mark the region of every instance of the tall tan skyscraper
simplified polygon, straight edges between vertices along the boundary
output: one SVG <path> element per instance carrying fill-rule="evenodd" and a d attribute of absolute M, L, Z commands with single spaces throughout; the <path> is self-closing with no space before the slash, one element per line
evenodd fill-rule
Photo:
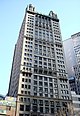
<path fill-rule="evenodd" d="M 53 13 L 53 11 L 50 11 L 49 15 L 44 15 L 39 13 L 35 11 L 35 7 L 34 6 L 30 4 L 26 9 L 25 15 L 22 24 L 19 34 L 18 40 L 15 46 L 15 48 L 12 66 L 11 75 L 10 79 L 8 95 L 17 97 L 16 116 L 53 116 L 56 112 L 60 112 L 63 108 L 64 112 L 68 112 L 67 107 L 67 103 L 68 105 L 71 101 L 71 97 L 69 88 L 69 84 L 67 76 L 65 63 L 64 59 L 64 55 L 62 42 L 60 28 L 59 23 L 59 19 L 58 19 L 56 14 Z"/>

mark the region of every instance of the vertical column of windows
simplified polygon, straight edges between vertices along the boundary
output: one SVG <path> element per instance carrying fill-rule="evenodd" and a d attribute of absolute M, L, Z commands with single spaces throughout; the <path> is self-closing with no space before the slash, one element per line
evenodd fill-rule
<path fill-rule="evenodd" d="M 25 73 L 26 72 L 22 73 L 22 80 L 21 84 L 22 82 L 21 87 L 21 94 L 25 94 L 30 95 L 31 83 L 31 74 Z"/>
<path fill-rule="evenodd" d="M 24 40 L 25 44 L 23 45 L 25 45 L 24 49 L 24 53 L 23 66 L 23 70 L 27 70 L 27 69 L 31 70 L 32 66 L 32 56 L 33 48 L 32 50 L 33 46 L 33 39 L 31 38 L 27 38 L 29 37 L 25 38 L 25 42 Z"/>
<path fill-rule="evenodd" d="M 62 47 L 61 43 L 60 46 L 57 42 L 56 44 L 56 52 L 57 58 L 58 68 L 59 76 L 66 76 L 65 66 L 64 61 L 64 57 Z"/>
<path fill-rule="evenodd" d="M 27 25 L 26 34 L 28 37 L 32 37 L 33 39 L 33 34 L 34 30 L 33 32 L 34 24 L 34 15 L 28 15 L 27 18 Z"/>
<path fill-rule="evenodd" d="M 58 98 L 58 82 L 56 78 L 54 78 L 54 98 Z"/>
<path fill-rule="evenodd" d="M 61 98 L 64 99 L 69 99 L 69 91 L 68 80 L 66 79 L 60 79 L 60 83 L 61 93 Z"/>

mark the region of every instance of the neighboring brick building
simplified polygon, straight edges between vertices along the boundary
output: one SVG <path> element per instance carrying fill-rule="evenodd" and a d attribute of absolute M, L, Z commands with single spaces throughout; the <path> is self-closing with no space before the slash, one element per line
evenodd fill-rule
<path fill-rule="evenodd" d="M 15 116 L 16 102 L 16 98 L 12 97 L 5 97 L 5 99 L 0 99 L 0 116 Z"/>

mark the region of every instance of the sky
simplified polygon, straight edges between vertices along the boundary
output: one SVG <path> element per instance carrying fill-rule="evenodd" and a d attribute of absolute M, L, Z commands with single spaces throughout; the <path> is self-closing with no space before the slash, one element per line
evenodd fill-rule
<path fill-rule="evenodd" d="M 40 13 L 48 15 L 51 10 L 58 15 L 58 17 L 60 21 L 60 25 L 62 36 L 62 40 L 66 40 L 66 39 L 70 38 L 71 35 L 80 31 L 80 0 L 0 0 L 0 94 L 5 95 L 7 94 L 9 85 L 10 76 L 12 64 L 14 49 L 15 44 L 16 44 L 20 28 L 25 12 L 25 8 L 26 8 L 28 4 L 32 4 L 36 7 L 36 11 Z"/>

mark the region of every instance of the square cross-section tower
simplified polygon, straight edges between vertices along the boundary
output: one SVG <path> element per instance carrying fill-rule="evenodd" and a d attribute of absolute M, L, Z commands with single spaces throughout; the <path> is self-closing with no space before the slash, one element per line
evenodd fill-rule
<path fill-rule="evenodd" d="M 26 9 L 24 18 L 22 24 L 17 42 L 15 46 L 13 61 L 12 66 L 10 81 L 9 86 L 8 95 L 17 97 L 16 116 L 51 116 L 55 115 L 59 113 L 59 116 L 60 116 L 60 113 L 64 114 L 64 113 L 68 114 L 68 107 L 70 103 L 71 105 L 71 96 L 70 92 L 68 79 L 66 69 L 64 57 L 64 53 L 63 48 L 61 34 L 60 29 L 59 20 L 56 14 L 51 11 L 50 11 L 49 15 L 47 15 L 41 14 L 35 11 L 35 8 L 31 3 Z"/>

